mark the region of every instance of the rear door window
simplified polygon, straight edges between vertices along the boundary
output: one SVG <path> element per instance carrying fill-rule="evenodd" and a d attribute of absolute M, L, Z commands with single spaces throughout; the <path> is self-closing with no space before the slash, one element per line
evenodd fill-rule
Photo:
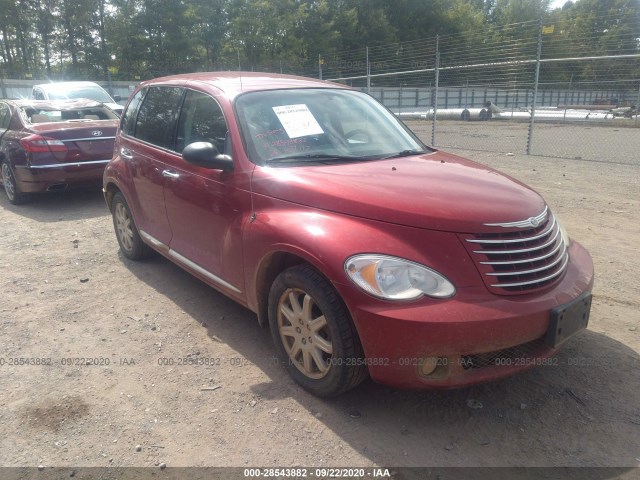
<path fill-rule="evenodd" d="M 146 95 L 138 112 L 134 136 L 141 140 L 166 149 L 174 150 L 175 145 L 176 119 L 183 93 L 183 89 L 178 87 L 151 87 Z"/>

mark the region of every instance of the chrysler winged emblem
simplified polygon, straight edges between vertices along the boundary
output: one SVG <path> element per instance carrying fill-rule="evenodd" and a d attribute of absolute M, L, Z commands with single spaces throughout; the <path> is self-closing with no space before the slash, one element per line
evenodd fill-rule
<path fill-rule="evenodd" d="M 514 227 L 519 228 L 535 228 L 542 224 L 546 220 L 548 213 L 548 207 L 545 206 L 544 210 L 537 216 L 528 218 L 528 219 L 519 221 L 503 223 L 484 223 L 485 226 L 497 227 L 512 228 Z"/>

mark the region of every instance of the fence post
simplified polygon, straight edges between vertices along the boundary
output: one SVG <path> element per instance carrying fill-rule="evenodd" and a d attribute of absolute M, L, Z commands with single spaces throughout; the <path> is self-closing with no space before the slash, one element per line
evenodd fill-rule
<path fill-rule="evenodd" d="M 465 109 L 469 108 L 468 101 L 469 87 L 469 83 L 468 76 L 466 80 L 465 98 L 465 102 L 464 107 Z"/>
<path fill-rule="evenodd" d="M 566 120 L 567 108 L 566 108 L 568 105 L 567 98 L 567 94 L 565 91 L 565 108 L 564 113 L 563 120 Z M 569 92 L 572 92 L 572 86 L 573 76 L 573 72 L 571 75 L 569 86 Z"/>
<path fill-rule="evenodd" d="M 322 66 L 322 58 L 320 53 L 318 56 L 319 80 L 320 79 L 321 81 L 323 77 Z"/>
<path fill-rule="evenodd" d="M 369 48 L 367 45 L 366 50 L 366 66 L 367 86 L 367 93 L 370 93 L 371 85 L 371 72 L 369 58 Z"/>
<path fill-rule="evenodd" d="M 635 123 L 635 127 L 639 126 L 638 125 L 638 116 L 640 109 L 640 86 L 639 84 L 638 93 L 638 97 L 636 103 L 636 108 Z"/>
<path fill-rule="evenodd" d="M 538 39 L 536 62 L 535 77 L 533 97 L 531 112 L 531 116 L 529 126 L 528 138 L 526 152 L 527 156 L 531 154 L 531 150 L 533 135 L 534 126 L 535 110 L 537 102 L 537 97 L 539 80 L 540 64 L 542 48 L 542 17 L 539 24 Z"/>
<path fill-rule="evenodd" d="M 432 134 L 431 142 L 432 146 L 436 145 L 435 141 L 436 131 L 437 109 L 438 101 L 439 75 L 440 54 L 439 47 L 439 34 L 436 38 L 436 52 L 435 75 L 435 92 L 433 104 Z"/>

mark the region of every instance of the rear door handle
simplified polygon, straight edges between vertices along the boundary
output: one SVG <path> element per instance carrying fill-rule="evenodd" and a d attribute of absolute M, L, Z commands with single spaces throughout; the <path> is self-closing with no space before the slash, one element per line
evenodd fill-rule
<path fill-rule="evenodd" d="M 169 170 L 164 170 L 162 173 L 163 176 L 169 178 L 176 179 L 180 177 L 181 176 L 177 173 L 173 172 Z"/>
<path fill-rule="evenodd" d="M 133 155 L 132 154 L 128 149 L 123 147 L 122 149 L 121 147 L 120 153 L 121 157 L 128 160 L 132 160 L 133 159 Z"/>

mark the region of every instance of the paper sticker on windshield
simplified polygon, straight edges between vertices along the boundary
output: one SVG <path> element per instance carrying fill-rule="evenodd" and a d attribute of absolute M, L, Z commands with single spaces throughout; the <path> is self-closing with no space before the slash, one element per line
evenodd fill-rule
<path fill-rule="evenodd" d="M 290 139 L 305 136 L 323 134 L 324 132 L 313 115 L 305 104 L 299 104 L 295 105 L 290 105 L 273 107 L 274 111 Z"/>

